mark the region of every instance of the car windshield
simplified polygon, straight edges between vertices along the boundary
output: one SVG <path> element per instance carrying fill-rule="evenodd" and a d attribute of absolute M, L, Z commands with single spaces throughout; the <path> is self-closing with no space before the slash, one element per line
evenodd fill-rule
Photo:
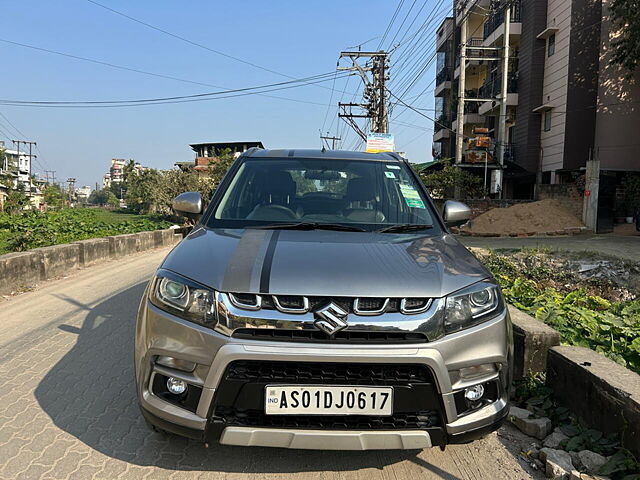
<path fill-rule="evenodd" d="M 429 202 L 405 163 L 394 161 L 380 161 L 313 159 L 249 159 L 242 162 L 217 205 L 213 205 L 207 223 L 210 228 L 310 228 L 351 227 L 355 230 L 376 230 L 393 232 L 426 230 L 434 227 L 434 216 Z"/>

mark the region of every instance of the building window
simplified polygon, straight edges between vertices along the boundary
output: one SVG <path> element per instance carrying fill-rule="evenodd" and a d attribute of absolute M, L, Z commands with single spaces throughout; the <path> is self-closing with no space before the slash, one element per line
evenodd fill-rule
<path fill-rule="evenodd" d="M 555 39 L 555 34 L 552 34 L 548 39 L 548 57 L 551 57 L 555 52 L 555 43 L 556 37 Z"/>
<path fill-rule="evenodd" d="M 552 113 L 551 110 L 546 110 L 544 113 L 544 131 L 547 132 L 551 130 Z"/>

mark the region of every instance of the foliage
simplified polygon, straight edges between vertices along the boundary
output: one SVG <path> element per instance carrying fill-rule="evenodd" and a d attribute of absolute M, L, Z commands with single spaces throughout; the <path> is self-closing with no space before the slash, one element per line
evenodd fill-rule
<path fill-rule="evenodd" d="M 539 282 L 541 276 L 554 274 L 550 272 L 538 273 L 538 277 L 525 278 L 508 259 L 492 252 L 482 260 L 492 272 L 501 285 L 506 301 L 556 329 L 560 332 L 562 341 L 567 344 L 589 348 L 603 354 L 622 365 L 640 374 L 640 300 L 613 302 L 596 295 L 590 295 L 582 288 L 563 293 L 548 287 L 542 287 Z"/>
<path fill-rule="evenodd" d="M 452 165 L 450 160 L 443 160 L 444 167 L 441 170 L 430 173 L 423 171 L 419 172 L 420 177 L 435 198 L 443 198 L 453 196 L 457 189 L 460 198 L 480 198 L 484 196 L 482 180 L 478 177 L 470 173 L 466 170 Z"/>
<path fill-rule="evenodd" d="M 126 203 L 129 209 L 136 213 L 147 212 L 151 212 L 155 210 L 155 202 L 161 192 L 162 188 L 161 176 L 160 172 L 154 169 L 148 169 L 136 175 L 131 175 L 128 181 L 125 198 Z"/>
<path fill-rule="evenodd" d="M 103 189 L 101 190 L 96 190 L 92 191 L 89 197 L 88 202 L 89 204 L 96 205 L 118 207 L 119 205 L 119 201 L 115 194 L 111 190 L 107 189 Z"/>
<path fill-rule="evenodd" d="M 624 198 L 625 216 L 635 215 L 635 213 L 640 207 L 640 175 L 628 173 L 625 177 L 625 191 Z"/>
<path fill-rule="evenodd" d="M 56 211 L 43 212 L 35 211 L 26 211 L 17 215 L 0 214 L 0 243 L 0 254 L 16 251 L 22 251 L 34 248 L 76 241 L 91 238 L 167 228 L 172 224 L 161 217 L 151 216 L 123 215 L 94 208 L 67 208 Z"/>
<path fill-rule="evenodd" d="M 43 193 L 44 201 L 48 208 L 52 207 L 55 208 L 61 208 L 65 205 L 64 195 L 62 191 L 58 185 L 47 185 L 44 189 Z"/>
<path fill-rule="evenodd" d="M 637 0 L 612 0 L 610 7 L 612 24 L 612 29 L 616 34 L 616 38 L 612 41 L 611 45 L 614 52 L 613 57 L 613 61 L 626 69 L 630 78 L 635 73 L 640 61 L 640 11 Z"/>
<path fill-rule="evenodd" d="M 559 427 L 560 431 L 569 438 L 562 441 L 560 447 L 569 452 L 577 452 L 586 449 L 608 457 L 607 463 L 603 465 L 597 473 L 617 479 L 627 480 L 638 479 L 637 475 L 640 465 L 629 451 L 621 447 L 618 434 L 605 435 L 600 431 L 589 428 L 571 413 L 570 409 L 557 403 L 554 398 L 553 391 L 545 385 L 545 376 L 542 372 L 519 380 L 516 384 L 514 402 L 532 412 L 534 416 L 549 418 L 554 426 Z"/>

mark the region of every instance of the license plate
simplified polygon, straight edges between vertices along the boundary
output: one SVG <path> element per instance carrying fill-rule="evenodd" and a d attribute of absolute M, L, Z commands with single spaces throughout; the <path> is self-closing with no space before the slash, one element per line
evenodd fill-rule
<path fill-rule="evenodd" d="M 372 415 L 388 416 L 392 414 L 393 394 L 393 389 L 389 387 L 335 386 L 291 385 L 266 385 L 265 390 L 265 413 L 281 415 Z"/>

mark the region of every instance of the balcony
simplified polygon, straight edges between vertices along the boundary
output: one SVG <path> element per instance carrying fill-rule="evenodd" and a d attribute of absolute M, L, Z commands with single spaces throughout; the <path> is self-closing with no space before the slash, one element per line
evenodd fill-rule
<path fill-rule="evenodd" d="M 479 88 L 479 98 L 487 99 L 490 98 L 499 98 L 501 94 L 502 82 L 502 75 L 491 75 L 483 85 Z M 507 93 L 518 93 L 518 72 L 513 72 L 509 74 L 507 82 Z"/>
<path fill-rule="evenodd" d="M 447 123 L 449 122 L 447 114 L 440 114 L 436 119 L 434 123 L 434 142 L 438 142 L 445 139 L 449 138 L 450 131 L 447 127 Z"/>
<path fill-rule="evenodd" d="M 499 27 L 504 23 L 504 10 L 499 10 L 494 14 L 490 16 L 484 25 L 484 31 L 483 40 L 485 40 Z M 521 13 L 520 2 L 516 1 L 511 8 L 511 23 L 521 23 Z"/>
<path fill-rule="evenodd" d="M 438 97 L 443 96 L 442 94 L 447 90 L 451 89 L 451 71 L 450 67 L 444 67 L 436 76 L 436 84 L 434 92 L 434 96 Z"/>

